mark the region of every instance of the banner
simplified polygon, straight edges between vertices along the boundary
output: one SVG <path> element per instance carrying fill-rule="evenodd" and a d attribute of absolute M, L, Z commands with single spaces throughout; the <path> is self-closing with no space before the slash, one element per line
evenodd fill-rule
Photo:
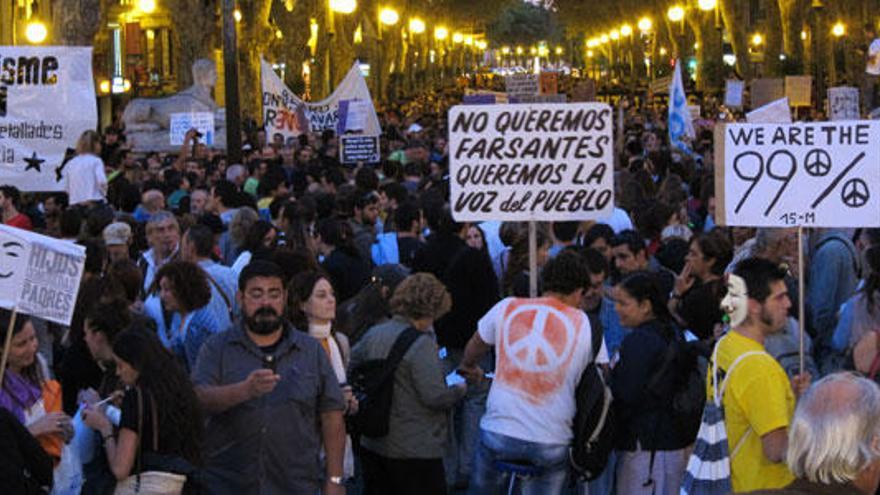
<path fill-rule="evenodd" d="M 612 111 L 608 105 L 597 103 L 576 103 L 572 104 L 496 105 L 459 105 L 449 111 L 450 203 L 454 219 L 460 221 L 584 220 L 605 218 L 612 213 L 614 198 L 613 170 Z"/>
<path fill-rule="evenodd" d="M 319 132 L 329 129 L 337 130 L 339 122 L 339 106 L 342 101 L 360 101 L 368 103 L 362 131 L 364 135 L 380 135 L 382 131 L 372 103 L 370 93 L 359 67 L 358 61 L 354 63 L 345 77 L 329 97 L 319 102 L 305 102 L 288 89 L 266 60 L 261 60 L 261 75 L 263 95 L 263 116 L 267 134 L 271 138 L 272 134 L 281 133 L 285 138 L 298 135 L 308 131 Z"/>
<path fill-rule="evenodd" d="M 860 110 L 859 89 L 854 87 L 834 87 L 828 89 L 828 99 L 829 119 L 833 121 L 844 120 L 858 120 L 860 116 Z"/>
<path fill-rule="evenodd" d="M 771 227 L 880 227 L 880 163 L 880 121 L 846 121 L 790 124 L 732 124 L 715 128 L 716 157 L 723 157 L 723 167 L 716 167 L 715 185 L 718 201 L 717 218 L 719 225 Z"/>
<path fill-rule="evenodd" d="M 0 224 L 0 256 L 4 260 L 0 266 L 0 307 L 11 309 L 16 308 L 18 312 L 49 320 L 64 325 L 70 325 L 85 264 L 85 248 L 72 242 L 60 240 Z"/>
<path fill-rule="evenodd" d="M 1 46 L 0 51 L 0 183 L 13 185 L 24 191 L 59 191 L 64 189 L 63 162 L 66 150 L 74 147 L 83 131 L 97 129 L 97 111 L 92 66 L 92 47 L 63 47 Z"/>
<path fill-rule="evenodd" d="M 185 135 L 190 129 L 194 128 L 202 134 L 202 142 L 209 146 L 214 145 L 214 114 L 210 112 L 197 112 L 195 113 L 174 113 L 170 114 L 170 124 L 169 128 L 171 145 L 182 145 L 184 142 Z"/>
<path fill-rule="evenodd" d="M 681 139 L 688 136 L 692 141 L 695 137 L 695 131 L 692 122 L 692 116 L 687 103 L 687 97 L 684 90 L 683 82 L 680 67 L 681 61 L 677 59 L 674 69 L 673 78 L 669 88 L 670 99 L 668 113 L 668 130 L 671 145 L 685 153 L 690 154 L 692 153 L 689 146 Z"/>
<path fill-rule="evenodd" d="M 539 81 L 539 75 L 530 73 L 522 73 L 509 75 L 505 77 L 505 86 L 506 92 L 509 97 L 513 97 L 534 95 L 538 95 L 540 90 Z"/>

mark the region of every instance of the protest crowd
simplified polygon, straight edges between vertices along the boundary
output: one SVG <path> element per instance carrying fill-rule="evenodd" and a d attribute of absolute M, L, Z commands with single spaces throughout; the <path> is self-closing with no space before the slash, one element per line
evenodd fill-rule
<path fill-rule="evenodd" d="M 73 142 L 64 193 L 23 193 L 13 183 L 0 186 L 3 224 L 85 247 L 85 263 L 70 326 L 0 308 L 0 345 L 9 346 L 0 395 L 0 485 L 5 493 L 412 494 L 656 494 L 701 493 L 874 494 L 880 479 L 880 394 L 874 381 L 880 362 L 880 228 L 809 229 L 803 233 L 804 265 L 798 267 L 798 228 L 721 227 L 714 127 L 745 118 L 707 96 L 686 153 L 670 141 L 666 106 L 624 96 L 612 101 L 613 205 L 610 216 L 596 221 L 536 222 L 532 261 L 528 222 L 456 222 L 450 199 L 450 109 L 464 99 L 462 84 L 376 107 L 382 129 L 380 163 L 345 165 L 339 161 L 340 144 L 333 130 L 288 136 L 245 125 L 242 163 L 232 163 L 191 129 L 177 153 L 131 151 L 121 122 Z M 498 90 L 498 82 L 470 79 L 472 89 Z M 808 342 L 802 368 L 799 351 L 802 330 Z M 729 467 L 709 474 L 703 467 L 714 461 Z M 561 76 L 560 93 L 575 83 Z M 722 425 L 721 437 L 705 434 Z M 817 110 L 807 120 L 825 121 Z"/>

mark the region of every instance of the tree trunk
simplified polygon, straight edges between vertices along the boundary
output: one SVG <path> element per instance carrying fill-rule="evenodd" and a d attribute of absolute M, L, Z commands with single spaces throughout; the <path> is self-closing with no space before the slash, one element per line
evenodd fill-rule
<path fill-rule="evenodd" d="M 739 76 L 745 80 L 749 80 L 752 76 L 751 64 L 749 52 L 748 39 L 748 34 L 746 30 L 746 24 L 743 18 L 742 3 L 735 0 L 720 0 L 719 4 L 724 22 L 729 34 L 734 53 L 736 57 L 736 68 Z"/>
<path fill-rule="evenodd" d="M 694 32 L 697 45 L 697 89 L 701 91 L 720 91 L 723 71 L 722 52 L 722 41 L 721 32 L 715 25 L 714 12 L 693 12 L 687 19 Z"/>
<path fill-rule="evenodd" d="M 195 61 L 201 58 L 212 58 L 212 51 L 216 44 L 215 35 L 220 32 L 218 12 L 218 4 L 214 2 L 205 3 L 201 0 L 169 0 L 168 9 L 172 22 L 175 39 L 177 75 L 178 89 L 188 88 L 193 82 L 191 69 Z"/>
<path fill-rule="evenodd" d="M 285 82 L 292 91 L 301 95 L 305 90 L 301 73 L 303 63 L 311 56 L 307 42 L 310 36 L 310 27 L 309 4 L 305 1 L 297 1 L 292 5 L 293 9 L 288 11 L 284 2 L 277 1 L 272 3 L 271 14 L 275 21 L 277 27 L 282 33 L 283 38 L 273 41 L 272 52 L 278 60 L 286 63 Z"/>
<path fill-rule="evenodd" d="M 239 0 L 239 7 L 242 13 L 242 20 L 239 24 L 239 85 L 242 119 L 252 118 L 259 121 L 262 110 L 262 96 L 260 72 L 260 61 L 263 54 L 267 53 L 274 33 L 268 22 L 271 4 L 271 0 Z"/>
<path fill-rule="evenodd" d="M 765 75 L 769 77 L 779 77 L 783 76 L 781 63 L 779 55 L 783 52 L 783 43 L 782 22 L 780 18 L 780 12 L 778 4 L 773 1 L 766 2 L 767 8 L 767 14 L 766 23 L 763 28 L 765 41 L 764 46 L 764 61 Z"/>
<path fill-rule="evenodd" d="M 784 65 L 788 72 L 793 74 L 804 73 L 805 69 L 804 54 L 804 44 L 800 34 L 804 28 L 805 15 L 810 3 L 803 0 L 778 0 L 778 6 L 781 22 L 783 42 L 783 52 L 786 57 L 786 62 Z"/>
<path fill-rule="evenodd" d="M 53 25 L 50 32 L 54 44 L 68 46 L 93 46 L 95 37 L 102 24 L 101 20 L 103 16 L 102 12 L 106 12 L 106 8 L 102 8 L 101 0 L 55 0 L 53 7 Z"/>

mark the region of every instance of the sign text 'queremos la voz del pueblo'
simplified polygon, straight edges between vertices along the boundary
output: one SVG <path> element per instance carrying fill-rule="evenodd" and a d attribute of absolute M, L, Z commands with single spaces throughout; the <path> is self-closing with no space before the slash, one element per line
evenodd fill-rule
<path fill-rule="evenodd" d="M 497 105 L 465 105 L 453 107 L 449 114 L 450 136 L 449 140 L 451 205 L 454 218 L 459 221 L 586 220 L 607 217 L 613 209 L 613 167 L 612 112 L 608 105 L 596 103 L 574 103 L 570 104 Z"/>
<path fill-rule="evenodd" d="M 723 160 L 723 167 L 716 167 L 717 220 L 720 225 L 776 227 L 808 226 L 813 227 L 880 227 L 880 121 L 837 121 L 828 122 L 785 124 L 734 124 L 716 127 L 716 157 Z"/>

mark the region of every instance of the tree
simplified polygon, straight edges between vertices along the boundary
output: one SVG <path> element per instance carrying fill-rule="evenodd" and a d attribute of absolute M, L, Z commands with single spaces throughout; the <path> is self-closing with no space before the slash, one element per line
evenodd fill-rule
<path fill-rule="evenodd" d="M 218 36 L 220 31 L 219 18 L 219 4 L 214 0 L 168 0 L 167 9 L 170 15 L 173 27 L 177 59 L 177 76 L 178 88 L 182 89 L 188 87 L 193 83 L 192 79 L 191 68 L 194 62 L 201 58 L 213 58 L 213 48 L 218 46 Z"/>
<path fill-rule="evenodd" d="M 507 4 L 494 21 L 489 23 L 487 27 L 487 36 L 494 42 L 500 44 L 529 44 L 541 41 L 554 41 L 561 40 L 563 31 L 554 13 L 540 6 L 525 2 Z"/>
<path fill-rule="evenodd" d="M 70 46 L 93 46 L 95 37 L 103 23 L 101 22 L 107 11 L 106 5 L 102 8 L 102 0 L 56 0 L 54 3 L 52 35 L 55 44 Z"/>

